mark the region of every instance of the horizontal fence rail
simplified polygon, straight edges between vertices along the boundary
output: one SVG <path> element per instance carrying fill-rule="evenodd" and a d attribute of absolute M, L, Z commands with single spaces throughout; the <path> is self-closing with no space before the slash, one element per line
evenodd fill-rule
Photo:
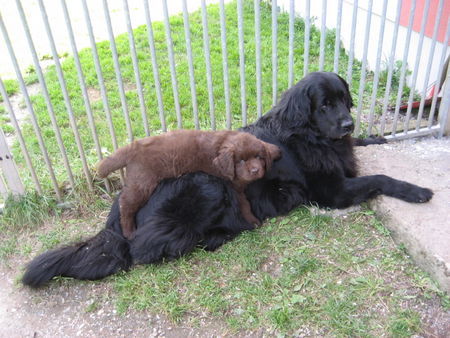
<path fill-rule="evenodd" d="M 13 76 L 1 68 L 0 89 L 1 99 L 0 121 L 26 189 L 33 187 L 40 193 L 52 191 L 60 201 L 64 192 L 81 184 L 91 191 L 97 186 L 111 193 L 113 181 L 96 179 L 95 165 L 102 158 L 132 140 L 178 128 L 213 129 L 235 129 L 253 122 L 276 103 L 282 93 L 311 71 L 334 71 L 348 82 L 354 100 L 355 136 L 380 135 L 392 140 L 428 135 L 443 135 L 448 124 L 449 98 L 448 61 L 450 22 L 444 10 L 446 0 L 440 0 L 435 7 L 427 0 L 419 13 L 417 0 L 412 0 L 410 8 L 396 0 L 343 1 L 245 0 L 226 1 L 184 0 L 147 0 L 58 1 L 41 0 L 27 9 L 20 0 L 15 0 L 5 17 L 0 12 L 0 46 Z M 0 172 L 0 191 L 5 195 L 9 185 L 5 174 Z M 13 95 L 18 95 L 24 103 L 23 107 L 14 103 Z M 433 16 L 432 35 L 425 30 Z M 118 177 L 123 182 L 123 172 Z"/>

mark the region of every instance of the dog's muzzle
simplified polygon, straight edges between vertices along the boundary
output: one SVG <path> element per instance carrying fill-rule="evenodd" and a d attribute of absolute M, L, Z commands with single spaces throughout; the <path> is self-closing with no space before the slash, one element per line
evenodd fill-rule
<path fill-rule="evenodd" d="M 340 126 L 342 131 L 344 132 L 344 136 L 352 133 L 354 129 L 354 124 L 352 119 L 350 119 L 342 121 L 341 126 Z"/>

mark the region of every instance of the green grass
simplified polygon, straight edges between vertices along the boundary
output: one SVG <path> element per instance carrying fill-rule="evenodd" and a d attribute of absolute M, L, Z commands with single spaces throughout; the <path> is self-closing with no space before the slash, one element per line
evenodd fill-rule
<path fill-rule="evenodd" d="M 0 229 L 3 229 L 7 227 L 12 229 L 22 227 L 32 227 L 40 224 L 52 214 L 54 214 L 56 203 L 56 201 L 45 196 L 41 196 L 34 192 L 29 192 L 22 196 L 13 197 L 12 195 L 7 198 L 0 222 Z"/>
<path fill-rule="evenodd" d="M 170 17 L 177 73 L 179 96 L 184 128 L 194 128 L 193 114 L 183 21 L 182 15 Z M 200 127 L 208 130 L 211 125 L 207 90 L 206 69 L 203 47 L 201 12 L 190 13 L 191 35 Z M 219 9 L 218 5 L 209 5 L 208 12 L 211 58 L 217 129 L 225 128 L 226 124 L 220 32 Z M 62 63 L 69 94 L 89 166 L 93 169 L 98 160 L 86 113 L 73 57 L 68 56 Z M 226 5 L 228 62 L 231 97 L 232 127 L 237 128 L 242 125 L 241 114 L 237 19 L 236 2 Z M 149 123 L 152 133 L 159 133 L 161 130 L 146 27 L 142 26 L 135 29 L 134 33 Z M 51 66 L 45 72 L 46 82 L 72 170 L 77 175 L 82 173 L 82 164 L 70 125 L 55 67 Z M 115 37 L 121 70 L 126 90 L 126 96 L 134 137 L 145 137 L 135 81 L 127 33 Z M 108 40 L 96 44 L 104 77 L 115 130 L 119 145 L 127 143 L 128 137 L 120 100 Z M 101 98 L 91 50 L 87 48 L 80 51 L 79 55 L 88 88 L 95 97 L 91 102 L 96 127 L 102 147 L 107 153 L 112 151 L 112 142 Z M 254 27 L 253 1 L 244 1 L 244 29 L 246 72 L 245 76 L 248 117 L 249 123 L 256 119 L 256 103 Z M 164 27 L 161 22 L 154 22 L 153 27 L 163 95 L 166 121 L 169 129 L 176 129 L 177 122 L 174 104 Z M 59 148 L 43 96 L 39 94 L 31 98 L 47 150 L 53 165 L 56 177 L 61 186 L 67 182 L 68 176 L 62 161 Z M 268 111 L 272 105 L 271 10 L 269 3 L 261 3 L 262 87 L 263 111 Z M 288 14 L 280 13 L 278 21 L 278 95 L 288 88 Z M 32 160 L 45 191 L 51 194 L 52 188 L 47 168 L 31 124 L 23 124 L 23 131 Z M 304 21 L 298 18 L 295 22 L 294 57 L 294 73 L 296 82 L 303 76 L 303 63 Z M 309 71 L 318 70 L 320 33 L 314 25 L 311 30 L 310 59 Z M 325 70 L 333 71 L 335 31 L 328 29 L 325 47 Z M 362 63 L 354 61 L 352 92 L 356 102 Z M 348 58 L 345 50 L 341 47 L 339 73 L 346 77 Z M 13 152 L 20 167 L 25 167 L 25 162 L 17 143 Z M 36 71 L 31 65 L 26 72 L 28 84 L 36 81 Z M 22 170 L 22 176 L 27 187 L 33 186 L 28 170 Z M 365 106 L 370 93 L 369 89 L 364 96 Z M 372 74 L 368 73 L 368 90 Z M 380 96 L 385 94 L 380 88 Z"/>
<path fill-rule="evenodd" d="M 1 127 L 3 131 L 6 135 L 9 135 L 14 133 L 14 128 L 10 123 L 10 119 L 6 110 L 4 106 L 0 105 L 0 121 Z"/>
<path fill-rule="evenodd" d="M 10 79 L 6 79 L 2 81 L 5 87 L 7 95 L 10 96 L 11 96 L 18 93 L 19 91 L 19 85 L 17 81 L 15 80 Z M 3 102 L 3 98 L 0 94 L 0 102 Z"/>
<path fill-rule="evenodd" d="M 100 283 L 109 290 L 107 297 L 95 299 L 86 306 L 85 311 L 91 314 L 113 305 L 123 316 L 136 310 L 160 315 L 172 322 L 171 327 L 200 328 L 204 325 L 219 326 L 225 333 L 248 335 L 262 333 L 272 336 L 290 336 L 297 335 L 346 337 L 350 336 L 367 337 L 409 337 L 415 334 L 423 334 L 429 330 L 429 314 L 433 312 L 437 319 L 450 311 L 450 297 L 439 290 L 430 278 L 412 263 L 402 247 L 395 247 L 389 233 L 371 211 L 364 209 L 342 217 L 316 216 L 306 208 L 299 208 L 287 216 L 269 220 L 260 229 L 244 233 L 214 252 L 209 252 L 199 249 L 180 259 L 159 264 L 133 267 L 130 271 L 119 273 L 99 282 L 84 282 L 66 278 L 56 278 L 46 292 L 59 294 L 65 288 Z M 1 229 L 5 239 L 0 246 L 0 254 L 3 263 L 11 267 L 24 264 L 39 253 L 92 236 L 102 227 L 108 208 L 101 213 L 81 215 L 75 211 L 54 214 L 53 218 L 40 226 L 29 226 L 18 232 L 10 225 Z M 42 300 L 34 299 L 38 306 Z"/>
<path fill-rule="evenodd" d="M 0 231 L 5 235 L 5 239 L 0 244 L 0 258 L 4 258 L 16 253 L 18 249 L 18 238 L 19 234 L 17 230 L 25 231 L 36 227 L 44 222 L 57 212 L 55 209 L 56 203 L 55 201 L 44 196 L 39 196 L 36 192 L 31 192 L 19 197 L 15 197 L 11 195 L 6 199 L 4 207 L 0 216 Z"/>
<path fill-rule="evenodd" d="M 420 319 L 417 313 L 413 311 L 409 310 L 400 311 L 393 316 L 390 321 L 390 325 L 389 329 L 393 337 L 410 337 L 415 334 L 420 332 Z"/>
<path fill-rule="evenodd" d="M 406 257 L 402 251 L 394 247 L 387 232 L 369 211 L 352 213 L 347 219 L 322 216 L 312 216 L 306 208 L 300 208 L 286 217 L 272 220 L 256 231 L 245 233 L 213 254 L 199 250 L 179 260 L 160 265 L 140 266 L 130 272 L 111 277 L 117 293 L 117 304 L 119 311 L 125 312 L 130 308 L 165 314 L 173 321 L 195 326 L 199 316 L 226 322 L 229 328 L 236 331 L 262 329 L 279 334 L 292 334 L 306 327 L 312 335 L 377 337 L 382 335 L 405 336 L 420 332 L 421 326 L 420 314 L 411 305 L 426 298 L 407 275 L 426 278 Z M 445 303 L 445 296 L 431 287 L 426 288 L 435 296 L 440 295 Z"/>

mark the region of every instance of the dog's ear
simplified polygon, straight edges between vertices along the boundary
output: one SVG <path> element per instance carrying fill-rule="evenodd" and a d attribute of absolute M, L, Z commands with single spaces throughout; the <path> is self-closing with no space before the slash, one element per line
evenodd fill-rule
<path fill-rule="evenodd" d="M 350 92 L 348 83 L 340 76 L 336 74 L 340 81 L 342 82 L 346 89 L 345 94 L 345 100 L 349 109 L 354 106 L 354 105 L 351 94 Z"/>
<path fill-rule="evenodd" d="M 279 116 L 288 128 L 304 127 L 308 122 L 312 111 L 311 105 L 312 103 L 310 95 L 310 87 L 308 81 L 301 81 L 286 91 L 283 95 L 278 104 Z"/>
<path fill-rule="evenodd" d="M 219 155 L 213 159 L 213 163 L 214 167 L 218 170 L 221 175 L 230 180 L 233 180 L 235 177 L 234 151 L 233 146 L 228 145 L 223 147 L 219 151 Z"/>
<path fill-rule="evenodd" d="M 265 164 L 265 168 L 266 172 L 269 171 L 272 165 L 273 161 L 281 157 L 281 152 L 280 148 L 275 145 L 269 143 L 265 143 L 264 145 L 265 147 L 266 155 L 264 158 Z"/>

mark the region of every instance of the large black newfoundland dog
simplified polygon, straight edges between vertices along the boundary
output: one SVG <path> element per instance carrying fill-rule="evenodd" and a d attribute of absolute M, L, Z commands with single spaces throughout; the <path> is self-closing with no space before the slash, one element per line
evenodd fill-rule
<path fill-rule="evenodd" d="M 317 72 L 310 74 L 284 93 L 278 104 L 269 112 L 255 123 L 242 129 L 265 141 L 275 144 L 282 149 L 282 158 L 276 162 L 264 178 L 251 184 L 246 192 L 255 216 L 262 220 L 266 218 L 285 214 L 301 204 L 315 203 L 322 207 L 343 208 L 363 202 L 381 194 L 401 199 L 408 202 L 421 203 L 430 200 L 433 194 L 431 190 L 382 175 L 357 177 L 356 161 L 353 154 L 353 146 L 384 142 L 383 139 L 356 140 L 351 137 L 353 123 L 350 113 L 352 102 L 347 83 L 335 73 Z M 241 216 L 235 194 L 230 185 L 223 180 L 201 173 L 194 173 L 175 179 L 169 179 L 160 184 L 154 194 L 136 216 L 137 231 L 134 240 L 128 241 L 122 235 L 119 220 L 119 207 L 117 201 L 113 204 L 105 229 L 92 238 L 80 243 L 46 252 L 32 260 L 27 267 L 22 282 L 32 287 L 39 287 L 55 276 L 66 276 L 81 279 L 95 280 L 129 268 L 134 264 L 146 264 L 179 257 L 199 246 L 209 250 L 214 250 L 243 231 L 254 229 Z"/>

